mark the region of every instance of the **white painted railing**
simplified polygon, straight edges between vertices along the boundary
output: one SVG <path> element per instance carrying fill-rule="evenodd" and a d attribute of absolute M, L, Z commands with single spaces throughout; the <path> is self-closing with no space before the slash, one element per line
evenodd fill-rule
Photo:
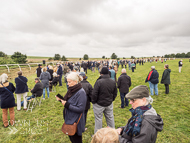
<path fill-rule="evenodd" d="M 18 66 L 18 67 L 20 70 L 21 72 L 21 67 L 19 66 L 29 66 L 29 67 L 31 71 L 31 66 L 29 65 L 39 65 L 39 64 L 43 65 L 42 61 L 41 63 L 34 63 L 20 64 L 8 64 L 0 65 L 2 68 L 2 66 L 6 66 L 8 70 L 9 74 L 10 72 L 10 66 Z M 47 64 L 51 64 L 55 65 L 53 64 L 60 62 L 58 61 L 54 62 L 46 62 L 46 67 L 47 65 Z M 59 61 L 62 62 L 64 61 Z"/>

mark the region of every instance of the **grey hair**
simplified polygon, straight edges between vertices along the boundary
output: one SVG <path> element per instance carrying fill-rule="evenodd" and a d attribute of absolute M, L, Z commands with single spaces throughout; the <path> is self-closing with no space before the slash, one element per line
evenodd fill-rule
<path fill-rule="evenodd" d="M 56 77 L 57 75 L 58 74 L 54 72 L 53 75 L 53 77 Z"/>
<path fill-rule="evenodd" d="M 123 68 L 121 72 L 124 73 L 126 73 L 126 69 Z"/>
<path fill-rule="evenodd" d="M 153 103 L 153 99 L 150 95 L 149 97 L 145 97 L 147 101 L 147 105 L 148 104 L 150 103 L 151 105 Z"/>
<path fill-rule="evenodd" d="M 7 82 L 8 76 L 7 74 L 3 73 L 0 77 L 0 83 L 4 83 Z"/>
<path fill-rule="evenodd" d="M 155 69 L 155 66 L 151 66 L 151 69 Z"/>
<path fill-rule="evenodd" d="M 78 83 L 83 80 L 82 76 L 78 76 L 80 75 L 75 72 L 70 72 L 72 73 L 68 74 L 67 79 L 69 79 L 73 81 L 77 81 L 77 83 Z"/>

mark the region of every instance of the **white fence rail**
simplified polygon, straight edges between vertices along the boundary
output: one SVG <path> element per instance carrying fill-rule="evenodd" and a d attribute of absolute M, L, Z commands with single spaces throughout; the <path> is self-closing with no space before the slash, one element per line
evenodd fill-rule
<path fill-rule="evenodd" d="M 18 66 L 18 67 L 20 70 L 21 72 L 21 67 L 19 67 L 24 65 L 25 66 L 29 66 L 29 67 L 31 71 L 31 66 L 29 65 L 35 65 L 44 64 L 42 62 L 40 63 L 34 63 L 20 64 L 8 64 L 0 65 L 0 67 L 4 67 L 2 66 L 7 67 L 9 74 L 10 72 L 10 66 Z M 57 62 L 46 62 L 46 66 L 48 64 L 53 64 L 54 66 L 55 63 L 59 63 Z"/>

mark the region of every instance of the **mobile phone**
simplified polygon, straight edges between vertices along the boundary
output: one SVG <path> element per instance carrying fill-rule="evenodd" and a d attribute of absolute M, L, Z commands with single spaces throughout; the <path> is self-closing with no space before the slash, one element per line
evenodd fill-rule
<path fill-rule="evenodd" d="M 64 97 L 59 94 L 56 95 L 56 96 L 61 99 L 64 100 Z"/>

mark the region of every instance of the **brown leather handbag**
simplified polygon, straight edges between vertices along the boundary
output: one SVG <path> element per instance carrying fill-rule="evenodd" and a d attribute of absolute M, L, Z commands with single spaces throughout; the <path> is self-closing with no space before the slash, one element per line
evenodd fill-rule
<path fill-rule="evenodd" d="M 62 132 L 67 135 L 72 136 L 77 132 L 77 126 L 81 118 L 82 114 L 82 112 L 79 118 L 77 124 L 76 121 L 73 125 L 69 125 L 65 123 L 63 123 L 62 128 Z"/>

